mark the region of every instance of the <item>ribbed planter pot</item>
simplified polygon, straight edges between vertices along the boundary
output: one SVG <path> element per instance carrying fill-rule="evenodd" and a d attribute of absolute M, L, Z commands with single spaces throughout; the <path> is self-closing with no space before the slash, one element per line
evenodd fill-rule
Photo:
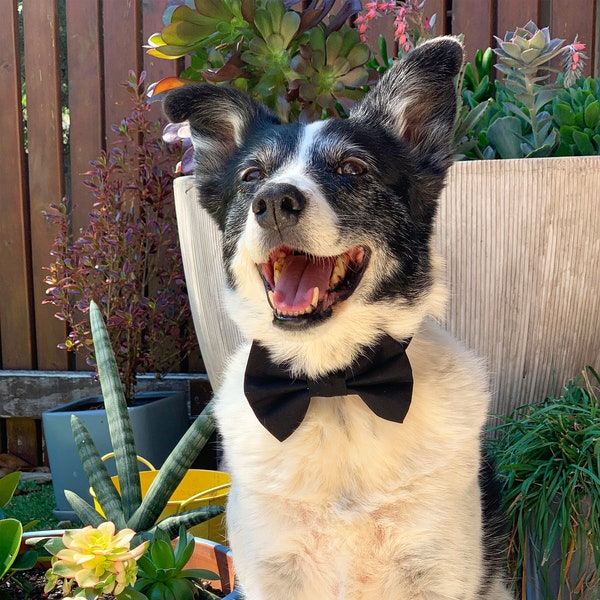
<path fill-rule="evenodd" d="M 57 507 L 53 514 L 60 521 L 74 521 L 76 517 L 64 495 L 64 490 L 71 490 L 89 502 L 93 503 L 89 490 L 89 484 L 78 455 L 70 425 L 71 414 L 75 414 L 80 418 L 90 433 L 101 455 L 107 454 L 113 450 L 109 434 L 106 413 L 103 408 L 99 408 L 102 404 L 102 396 L 92 396 L 45 411 L 42 415 L 43 428 Z M 136 404 L 128 409 L 134 434 L 137 453 L 147 459 L 156 467 L 160 467 L 169 454 L 189 427 L 189 415 L 186 398 L 183 392 L 161 392 L 143 392 L 136 395 L 135 400 Z M 113 460 L 106 464 L 112 475 L 116 475 Z"/>
<path fill-rule="evenodd" d="M 221 233 L 207 212 L 201 208 L 193 176 L 183 176 L 174 180 L 175 205 L 184 270 L 194 325 L 206 370 L 213 389 L 217 389 L 222 380 L 224 366 L 228 356 L 236 349 L 243 339 L 237 327 L 228 315 L 224 307 L 225 276 L 223 266 L 221 244 Z"/>
<path fill-rule="evenodd" d="M 449 299 L 445 322 L 447 329 L 487 361 L 490 370 L 494 413 L 507 413 L 519 405 L 540 400 L 559 391 L 568 380 L 577 376 L 586 365 L 600 366 L 600 157 L 581 157 L 459 162 L 452 167 L 441 201 L 437 226 L 437 246 L 446 263 Z"/>

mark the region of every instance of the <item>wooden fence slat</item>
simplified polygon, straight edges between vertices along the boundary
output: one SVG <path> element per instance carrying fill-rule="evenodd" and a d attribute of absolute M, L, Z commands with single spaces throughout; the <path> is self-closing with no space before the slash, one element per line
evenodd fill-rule
<path fill-rule="evenodd" d="M 49 253 L 56 229 L 43 215 L 51 203 L 59 201 L 64 194 L 62 134 L 58 50 L 58 19 L 57 0 L 46 0 L 42 2 L 23 2 L 27 107 L 27 122 L 31 232 L 33 244 L 32 260 L 33 293 L 37 346 L 37 368 L 61 370 L 68 367 L 66 354 L 55 347 L 65 336 L 64 325 L 53 317 L 54 307 L 42 304 L 47 286 L 43 283 L 44 272 L 42 268 L 50 262 Z"/>
<path fill-rule="evenodd" d="M 447 0 L 426 0 L 424 15 L 429 18 L 433 15 L 436 14 L 436 19 L 434 31 L 435 35 L 444 35 L 450 32 L 447 27 Z"/>
<path fill-rule="evenodd" d="M 495 3 L 497 8 L 496 23 L 497 23 L 495 35 L 502 39 L 507 31 L 513 31 L 518 27 L 522 27 L 530 20 L 534 21 L 540 27 L 540 0 L 498 0 Z"/>
<path fill-rule="evenodd" d="M 178 75 L 180 71 L 179 66 L 180 61 L 176 60 L 166 60 L 147 55 L 145 47 L 142 59 L 143 63 L 143 68 L 147 73 L 147 84 L 155 82 L 165 77 Z M 152 34 L 162 30 L 163 26 L 162 18 L 165 8 L 164 3 L 151 0 L 143 0 L 142 23 L 143 27 L 142 32 L 142 44 L 146 45 L 148 39 Z M 159 103 L 155 103 L 150 114 L 152 118 L 157 119 L 162 116 L 162 110 Z"/>
<path fill-rule="evenodd" d="M 485 49 L 490 46 L 494 46 L 492 35 L 493 33 L 493 19 L 494 17 L 491 0 L 454 0 L 452 7 L 452 35 L 464 34 L 465 54 L 466 60 L 472 62 L 475 54 L 478 49 Z"/>
<path fill-rule="evenodd" d="M 21 108 L 21 81 L 16 0 L 0 0 L 0 87 L 3 97 L 3 105 L 0 111 L 0 156 L 5 157 L 0 162 L 0 169 L 2 216 L 0 220 L 0 287 L 3 297 L 0 307 L 0 367 L 6 369 L 31 369 L 34 365 L 34 344 L 31 302 L 29 235 L 26 201 L 27 190 L 22 113 Z"/>
<path fill-rule="evenodd" d="M 106 147 L 117 137 L 111 129 L 112 125 L 118 124 L 129 112 L 129 95 L 123 85 L 128 79 L 129 70 L 133 70 L 139 74 L 142 64 L 141 57 L 142 53 L 141 44 L 141 15 L 140 0 L 104 0 L 103 4 L 104 40 L 104 89 L 105 99 Z"/>
<path fill-rule="evenodd" d="M 89 213 L 93 204 L 93 196 L 83 184 L 82 174 L 90 169 L 90 161 L 97 158 L 103 147 L 104 139 L 104 118 L 102 64 L 101 13 L 99 0 L 66 0 L 66 12 L 69 90 L 70 130 L 70 163 L 71 185 L 70 197 L 73 207 L 71 215 L 73 236 L 89 223 Z"/>
<path fill-rule="evenodd" d="M 564 38 L 569 44 L 578 34 L 579 41 L 586 44 L 586 53 L 589 58 L 584 67 L 583 73 L 587 76 L 593 74 L 593 60 L 595 52 L 594 41 L 596 18 L 596 0 L 578 0 L 575 9 L 572 0 L 552 0 L 552 12 L 550 30 L 553 38 Z"/>

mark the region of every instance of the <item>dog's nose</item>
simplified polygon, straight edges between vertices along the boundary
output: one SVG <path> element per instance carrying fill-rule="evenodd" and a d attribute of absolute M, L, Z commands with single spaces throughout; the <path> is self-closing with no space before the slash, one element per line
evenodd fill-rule
<path fill-rule="evenodd" d="M 264 188 L 261 192 L 252 202 L 252 209 L 260 226 L 271 229 L 283 229 L 296 224 L 300 216 L 306 205 L 306 198 L 297 188 L 289 184 L 276 184 Z"/>

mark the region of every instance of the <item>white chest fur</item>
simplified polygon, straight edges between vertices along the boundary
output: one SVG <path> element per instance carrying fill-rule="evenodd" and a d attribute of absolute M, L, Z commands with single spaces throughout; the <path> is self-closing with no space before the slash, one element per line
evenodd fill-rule
<path fill-rule="evenodd" d="M 407 349 L 415 381 L 411 407 L 403 424 L 384 421 L 373 414 L 356 396 L 314 399 L 300 428 L 288 439 L 280 443 L 258 423 L 243 394 L 243 375 L 247 348 L 234 357 L 227 379 L 216 400 L 216 414 L 224 442 L 226 458 L 234 483 L 228 507 L 228 529 L 237 569 L 248 600 L 359 599 L 476 598 L 478 577 L 473 576 L 481 561 L 480 519 L 481 513 L 477 476 L 480 457 L 480 435 L 489 401 L 481 366 L 435 325 L 427 324 Z"/>

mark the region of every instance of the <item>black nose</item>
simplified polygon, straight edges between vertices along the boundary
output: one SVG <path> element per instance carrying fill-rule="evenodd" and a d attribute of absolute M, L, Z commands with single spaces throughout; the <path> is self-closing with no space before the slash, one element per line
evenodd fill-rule
<path fill-rule="evenodd" d="M 295 225 L 306 205 L 306 198 L 297 188 L 289 184 L 274 184 L 264 188 L 257 197 L 253 200 L 252 209 L 260 226 L 271 229 L 282 229 Z"/>

